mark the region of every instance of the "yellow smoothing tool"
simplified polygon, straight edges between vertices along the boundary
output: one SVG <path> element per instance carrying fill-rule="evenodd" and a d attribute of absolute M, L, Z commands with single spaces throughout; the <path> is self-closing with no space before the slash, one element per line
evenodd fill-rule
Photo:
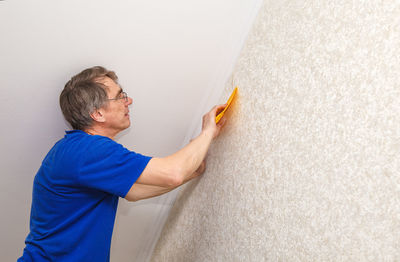
<path fill-rule="evenodd" d="M 218 123 L 223 116 L 226 111 L 229 107 L 233 100 L 237 92 L 238 88 L 236 86 L 229 98 L 227 102 L 227 105 L 222 112 L 219 113 L 216 117 L 216 123 Z"/>

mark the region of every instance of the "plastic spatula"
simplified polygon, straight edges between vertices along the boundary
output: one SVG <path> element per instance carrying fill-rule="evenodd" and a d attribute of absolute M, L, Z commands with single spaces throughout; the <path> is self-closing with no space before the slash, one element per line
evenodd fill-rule
<path fill-rule="evenodd" d="M 236 86 L 229 98 L 227 102 L 227 105 L 222 112 L 219 113 L 216 117 L 216 123 L 218 123 L 223 116 L 226 111 L 229 107 L 233 100 L 237 92 L 238 88 Z"/>

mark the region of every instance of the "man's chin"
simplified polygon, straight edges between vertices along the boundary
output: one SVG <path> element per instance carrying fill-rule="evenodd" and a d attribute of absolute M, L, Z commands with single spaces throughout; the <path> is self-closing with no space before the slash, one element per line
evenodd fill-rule
<path fill-rule="evenodd" d="M 126 122 L 119 126 L 120 131 L 126 130 L 127 129 L 131 126 L 131 122 L 129 121 Z"/>

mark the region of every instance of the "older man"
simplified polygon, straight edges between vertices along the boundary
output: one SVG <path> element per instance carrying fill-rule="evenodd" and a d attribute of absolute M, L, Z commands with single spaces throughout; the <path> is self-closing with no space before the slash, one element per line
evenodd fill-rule
<path fill-rule="evenodd" d="M 216 106 L 204 116 L 201 134 L 179 151 L 164 158 L 149 157 L 131 151 L 114 141 L 115 135 L 130 126 L 129 109 L 132 100 L 120 87 L 115 73 L 98 66 L 85 70 L 73 77 L 67 83 L 60 96 L 60 105 L 65 118 L 72 125 L 73 131 L 66 131 L 64 138 L 57 142 L 48 153 L 34 179 L 30 224 L 30 232 L 26 239 L 23 255 L 18 261 L 109 261 L 111 238 L 119 196 L 132 202 L 166 193 L 203 173 L 205 168 L 204 159 L 212 141 L 219 134 L 225 119 L 216 124 L 215 117 L 226 105 Z"/>

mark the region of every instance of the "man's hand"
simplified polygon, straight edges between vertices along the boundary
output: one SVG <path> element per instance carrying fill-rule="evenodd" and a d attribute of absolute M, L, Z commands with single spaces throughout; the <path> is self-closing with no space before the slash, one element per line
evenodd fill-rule
<path fill-rule="evenodd" d="M 225 117 L 222 117 L 218 124 L 216 124 L 215 119 L 218 114 L 223 111 L 227 104 L 222 104 L 224 105 L 219 105 L 215 106 L 206 114 L 203 117 L 202 132 L 210 133 L 213 139 L 217 137 L 226 121 Z"/>

